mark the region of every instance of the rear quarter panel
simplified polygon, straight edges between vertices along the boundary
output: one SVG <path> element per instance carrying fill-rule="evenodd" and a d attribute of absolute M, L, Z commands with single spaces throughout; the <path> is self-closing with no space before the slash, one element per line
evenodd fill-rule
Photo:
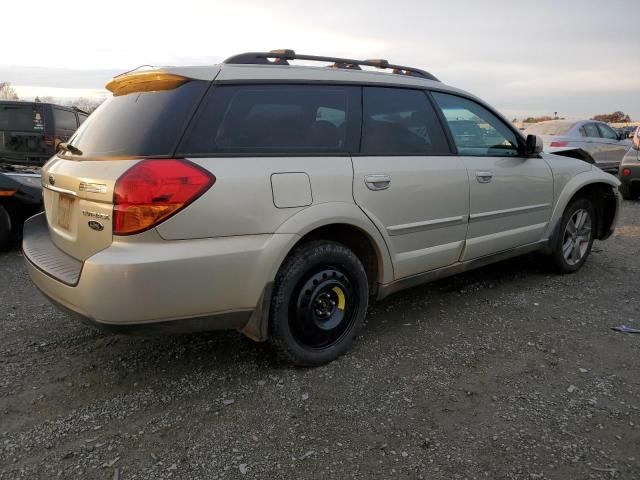
<path fill-rule="evenodd" d="M 328 157 L 234 157 L 192 158 L 188 159 L 215 174 L 216 182 L 205 194 L 178 214 L 159 225 L 157 229 L 162 238 L 172 240 L 275 233 L 286 220 L 306 208 L 329 202 L 353 202 L 352 189 L 353 171 L 350 156 Z M 275 173 L 306 173 L 310 182 L 311 204 L 281 208 L 275 206 L 271 179 Z"/>

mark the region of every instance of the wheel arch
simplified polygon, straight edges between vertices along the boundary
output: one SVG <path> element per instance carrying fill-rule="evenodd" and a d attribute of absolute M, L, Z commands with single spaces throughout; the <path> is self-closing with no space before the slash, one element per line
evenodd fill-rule
<path fill-rule="evenodd" d="M 548 228 L 548 236 L 552 245 L 558 234 L 558 229 L 562 216 L 568 205 L 577 198 L 586 198 L 592 201 L 596 212 L 597 229 L 595 239 L 604 240 L 612 234 L 616 223 L 621 204 L 618 188 L 620 182 L 614 177 L 598 170 L 583 173 L 576 176 L 569 181 L 558 197 Z"/>
<path fill-rule="evenodd" d="M 390 283 L 393 279 L 393 269 L 388 248 L 382 236 L 375 226 L 356 205 L 343 202 L 334 202 L 321 204 L 304 209 L 289 218 L 277 229 L 276 234 L 289 234 L 292 238 L 287 247 L 278 253 L 278 257 L 272 264 L 272 272 L 269 277 L 274 279 L 282 265 L 296 247 L 308 242 L 316 240 L 334 241 L 345 245 L 353 251 L 363 264 L 367 273 L 371 296 L 375 295 L 379 284 Z M 273 279 L 265 287 L 254 313 L 242 332 L 249 337 L 257 341 L 265 341 L 268 337 L 269 308 L 273 286 Z"/>

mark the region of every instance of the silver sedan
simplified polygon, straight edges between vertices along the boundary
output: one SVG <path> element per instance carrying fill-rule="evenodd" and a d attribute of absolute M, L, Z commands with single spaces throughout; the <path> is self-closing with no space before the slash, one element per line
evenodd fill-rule
<path fill-rule="evenodd" d="M 595 161 L 597 166 L 603 170 L 616 174 L 621 161 L 625 154 L 629 149 L 631 143 L 625 136 L 618 133 L 611 128 L 606 123 L 592 120 L 575 121 L 559 120 L 551 120 L 529 126 L 524 133 L 541 136 L 544 142 L 544 152 L 553 153 L 566 150 L 581 149 L 588 152 Z"/>

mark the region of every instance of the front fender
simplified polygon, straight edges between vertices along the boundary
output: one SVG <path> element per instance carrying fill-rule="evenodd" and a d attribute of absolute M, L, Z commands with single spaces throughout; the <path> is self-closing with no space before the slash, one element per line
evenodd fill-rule
<path fill-rule="evenodd" d="M 546 233 L 546 238 L 552 239 L 559 223 L 566 208 L 571 200 L 577 192 L 588 185 L 597 184 L 605 184 L 613 188 L 616 198 L 616 212 L 610 230 L 614 229 L 621 206 L 621 201 L 618 189 L 620 182 L 617 178 L 596 168 L 592 168 L 591 170 L 580 173 L 575 176 L 568 182 L 558 196 L 555 205 Z"/>
<path fill-rule="evenodd" d="M 344 202 L 327 202 L 313 205 L 300 211 L 281 224 L 275 233 L 292 233 L 301 237 L 318 228 L 334 224 L 346 224 L 357 228 L 363 231 L 373 243 L 378 258 L 379 274 L 378 282 L 387 283 L 393 281 L 393 269 L 390 254 L 386 243 L 380 232 L 356 204 Z M 289 249 L 294 246 L 290 245 Z"/>

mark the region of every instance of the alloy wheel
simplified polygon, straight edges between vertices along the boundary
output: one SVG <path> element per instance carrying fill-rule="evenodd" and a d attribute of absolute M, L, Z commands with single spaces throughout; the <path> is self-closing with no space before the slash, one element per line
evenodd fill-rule
<path fill-rule="evenodd" d="M 578 264 L 586 254 L 590 243 L 592 232 L 592 226 L 591 217 L 588 211 L 584 209 L 579 209 L 572 214 L 565 228 L 562 247 L 562 251 L 565 261 L 572 266 Z"/>

